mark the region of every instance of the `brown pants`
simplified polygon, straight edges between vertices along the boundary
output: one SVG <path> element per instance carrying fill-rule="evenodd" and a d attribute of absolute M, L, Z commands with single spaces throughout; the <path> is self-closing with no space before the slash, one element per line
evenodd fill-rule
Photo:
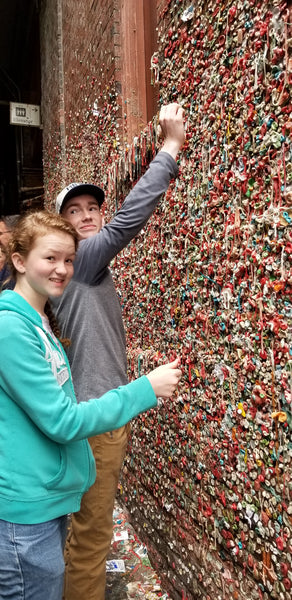
<path fill-rule="evenodd" d="M 65 561 L 66 565 L 64 591 L 64 600 L 104 600 L 106 579 L 106 562 L 111 544 L 113 525 L 113 511 L 120 471 L 127 447 L 129 425 L 115 431 L 90 438 L 89 440 L 96 462 L 97 477 L 95 482 L 82 499 L 80 511 L 72 515 L 71 526 L 65 548 Z"/>

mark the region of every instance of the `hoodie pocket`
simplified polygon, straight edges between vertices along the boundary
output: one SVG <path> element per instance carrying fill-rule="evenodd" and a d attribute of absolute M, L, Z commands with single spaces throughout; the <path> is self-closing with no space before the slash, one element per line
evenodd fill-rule
<path fill-rule="evenodd" d="M 66 454 L 63 449 L 59 446 L 59 468 L 56 474 L 51 479 L 46 482 L 45 487 L 49 490 L 56 487 L 64 477 L 64 475 L 66 471 L 67 461 Z"/>

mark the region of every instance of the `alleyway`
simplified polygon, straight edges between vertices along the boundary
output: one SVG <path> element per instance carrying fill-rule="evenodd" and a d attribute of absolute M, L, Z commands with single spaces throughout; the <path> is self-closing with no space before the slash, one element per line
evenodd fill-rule
<path fill-rule="evenodd" d="M 107 585 L 107 589 L 106 600 L 125 600 L 129 599 L 164 600 L 170 599 L 169 595 L 161 589 L 158 575 L 152 567 L 147 554 L 147 550 L 141 541 L 137 537 L 133 528 L 130 524 L 127 513 L 125 510 L 116 504 L 114 512 L 114 532 L 111 552 L 108 560 Z"/>

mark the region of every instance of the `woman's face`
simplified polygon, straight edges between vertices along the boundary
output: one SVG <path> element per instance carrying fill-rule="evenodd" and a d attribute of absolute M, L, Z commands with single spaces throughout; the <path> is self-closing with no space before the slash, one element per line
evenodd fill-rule
<path fill-rule="evenodd" d="M 76 254 L 74 241 L 70 234 L 63 232 L 53 232 L 37 238 L 33 247 L 26 258 L 24 258 L 17 254 L 13 255 L 12 259 L 16 269 L 21 275 L 21 285 L 25 286 L 26 292 L 36 295 L 45 299 L 49 297 L 57 297 L 61 295 L 71 279 L 74 271 L 73 266 L 73 262 Z"/>

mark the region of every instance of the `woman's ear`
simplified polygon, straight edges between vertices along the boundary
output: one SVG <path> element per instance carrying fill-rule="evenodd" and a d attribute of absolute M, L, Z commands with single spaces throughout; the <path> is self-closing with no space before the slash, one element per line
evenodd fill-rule
<path fill-rule="evenodd" d="M 20 254 L 16 252 L 11 255 L 11 259 L 16 270 L 20 273 L 25 273 L 25 268 L 24 259 L 21 254 Z"/>

